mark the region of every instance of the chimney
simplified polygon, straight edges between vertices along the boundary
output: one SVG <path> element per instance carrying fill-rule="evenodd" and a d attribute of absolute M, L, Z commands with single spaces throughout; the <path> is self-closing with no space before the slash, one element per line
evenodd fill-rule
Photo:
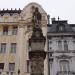
<path fill-rule="evenodd" d="M 52 24 L 56 21 L 56 20 L 55 16 L 54 18 L 51 18 Z"/>
<path fill-rule="evenodd" d="M 55 18 L 55 17 L 50 19 L 53 21 L 57 20 Z"/>
<path fill-rule="evenodd" d="M 50 15 L 47 15 L 48 23 L 49 25 L 50 23 Z"/>

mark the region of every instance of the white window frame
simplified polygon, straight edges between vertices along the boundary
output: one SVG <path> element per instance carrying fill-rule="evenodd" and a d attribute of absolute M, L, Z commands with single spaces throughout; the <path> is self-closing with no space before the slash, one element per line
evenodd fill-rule
<path fill-rule="evenodd" d="M 0 53 L 5 53 L 6 51 L 6 43 L 1 43 L 1 46 Z"/>
<path fill-rule="evenodd" d="M 58 50 L 61 51 L 63 50 L 62 41 L 60 39 L 58 42 Z"/>
<path fill-rule="evenodd" d="M 18 26 L 13 26 L 12 31 L 12 35 L 17 35 L 18 30 Z"/>
<path fill-rule="evenodd" d="M 16 50 L 17 46 L 16 48 L 17 44 L 15 43 L 11 43 L 11 48 L 10 53 L 16 53 Z"/>
<path fill-rule="evenodd" d="M 9 63 L 9 71 L 11 72 L 15 71 L 15 63 Z M 13 68 L 12 66 L 13 64 Z"/>
<path fill-rule="evenodd" d="M 65 40 L 64 43 L 64 51 L 68 51 L 68 41 Z"/>
<path fill-rule="evenodd" d="M 68 64 L 70 64 L 68 60 L 60 60 L 59 65 L 60 63 L 60 71 L 66 71 L 66 72 L 70 71 L 70 65 Z"/>

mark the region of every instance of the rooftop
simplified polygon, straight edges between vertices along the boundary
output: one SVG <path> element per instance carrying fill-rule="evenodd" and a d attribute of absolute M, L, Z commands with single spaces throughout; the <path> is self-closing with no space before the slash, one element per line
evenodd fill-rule
<path fill-rule="evenodd" d="M 14 9 L 8 10 L 9 9 L 5 10 L 6 9 L 0 10 L 1 17 L 2 16 L 6 13 L 9 13 L 11 15 L 15 13 L 16 13 L 20 14 L 22 10 L 21 11 L 20 7 L 18 11 L 17 9 L 13 10 Z"/>

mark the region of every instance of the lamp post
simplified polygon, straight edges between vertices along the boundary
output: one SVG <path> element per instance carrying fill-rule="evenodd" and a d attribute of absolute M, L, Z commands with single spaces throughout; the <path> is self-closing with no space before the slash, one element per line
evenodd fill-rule
<path fill-rule="evenodd" d="M 38 13 L 38 15 L 33 15 L 36 18 L 36 20 L 33 19 L 33 24 L 35 24 L 33 25 L 33 32 L 31 38 L 29 39 L 29 46 L 31 48 L 31 51 L 29 51 L 29 58 L 31 62 L 31 75 L 44 75 L 44 60 L 46 56 L 46 52 L 44 51 L 44 46 L 45 46 L 45 37 L 43 35 L 41 28 L 39 25 L 40 22 L 38 22 L 38 19 L 37 16 L 40 16 L 41 19 L 41 15 L 39 15 L 40 13 L 38 13 L 36 10 L 34 14 L 36 14 L 36 12 Z M 39 21 L 40 21 L 40 20 Z"/>

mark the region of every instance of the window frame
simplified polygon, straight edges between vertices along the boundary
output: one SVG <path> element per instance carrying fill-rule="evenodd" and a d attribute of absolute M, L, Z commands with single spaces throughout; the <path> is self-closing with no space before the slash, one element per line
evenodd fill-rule
<path fill-rule="evenodd" d="M 65 71 L 66 72 L 70 71 L 70 64 L 68 60 L 60 60 L 59 64 L 60 62 L 60 71 Z"/>
<path fill-rule="evenodd" d="M 68 51 L 68 41 L 65 40 L 64 43 L 64 51 Z"/>
<path fill-rule="evenodd" d="M 16 53 L 17 45 L 17 43 L 11 43 L 11 46 L 10 53 Z"/>
<path fill-rule="evenodd" d="M 18 26 L 13 26 L 12 29 L 12 35 L 17 35 L 18 31 Z"/>
<path fill-rule="evenodd" d="M 16 63 L 9 63 L 9 71 L 11 72 L 15 71 L 15 64 Z M 12 67 L 13 64 L 14 66 L 13 65 L 14 68 L 10 68 Z M 11 64 L 11 67 L 10 66 Z"/>
<path fill-rule="evenodd" d="M 57 28 L 57 32 L 65 32 L 66 30 L 65 29 L 65 25 L 63 23 L 59 23 L 56 28 Z M 62 27 L 62 31 L 61 29 Z M 60 27 L 61 27 L 61 28 L 60 29 Z"/>
<path fill-rule="evenodd" d="M 30 60 L 27 60 L 27 73 L 31 72 L 31 64 Z"/>
<path fill-rule="evenodd" d="M 8 35 L 8 26 L 3 26 L 3 35 Z"/>
<path fill-rule="evenodd" d="M 58 50 L 61 51 L 63 50 L 62 41 L 60 39 L 58 42 Z"/>
<path fill-rule="evenodd" d="M 4 69 L 4 63 L 0 63 L 1 64 L 0 67 L 0 71 Z M 3 67 L 2 68 L 2 66 L 3 66 Z"/>
<path fill-rule="evenodd" d="M 1 43 L 1 46 L 0 53 L 6 53 L 6 43 Z"/>

